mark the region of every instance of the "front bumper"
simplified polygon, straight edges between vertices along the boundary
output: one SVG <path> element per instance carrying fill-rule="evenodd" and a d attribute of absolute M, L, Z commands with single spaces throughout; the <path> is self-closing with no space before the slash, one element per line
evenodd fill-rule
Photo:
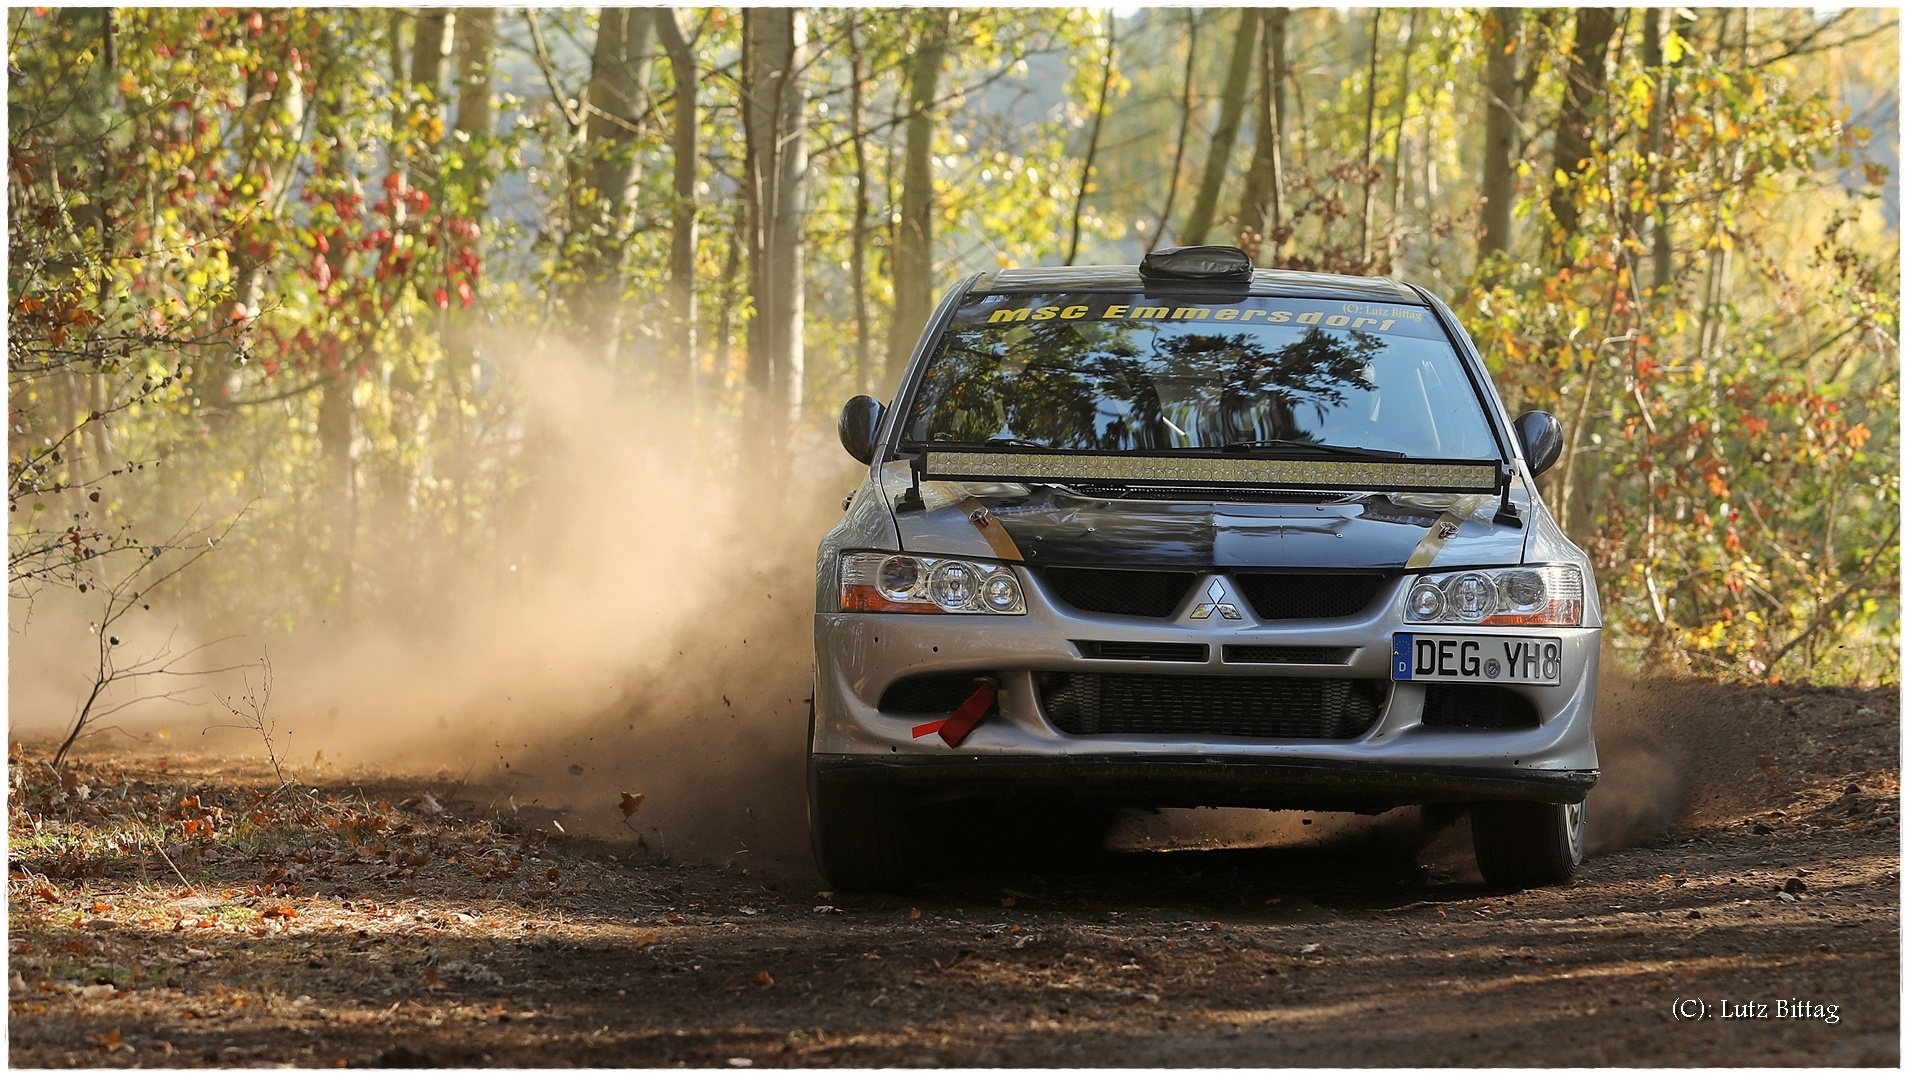
<path fill-rule="evenodd" d="M 811 759 L 820 780 L 885 779 L 921 788 L 955 791 L 1055 793 L 1158 806 L 1246 806 L 1365 810 L 1417 803 L 1510 799 L 1579 803 L 1598 776 L 1592 726 L 1600 631 L 1596 628 L 1476 629 L 1478 636 L 1540 634 L 1562 642 L 1563 672 L 1559 686 L 1518 686 L 1537 711 L 1536 727 L 1499 729 L 1426 726 L 1424 685 L 1390 682 L 1391 636 L 1402 629 L 1403 576 L 1358 616 L 1332 620 L 1274 622 L 1136 618 L 1083 613 L 1054 601 L 1032 572 L 1023 573 L 1028 609 L 1026 616 L 824 613 L 816 616 L 817 681 Z M 1036 677 L 1043 673 L 1351 678 L 1384 683 L 1390 690 L 1372 726 L 1346 739 L 1267 739 L 1210 735 L 1066 734 L 1043 711 Z M 882 695 L 897 679 L 937 673 L 992 674 L 999 679 L 999 710 L 953 750 L 935 736 L 913 737 L 922 715 L 883 712 Z M 1210 657 L 1202 663 L 1087 659 L 1075 640 L 1122 643 L 1206 643 Z M 1330 664 L 1237 664 L 1224 661 L 1225 646 L 1327 647 L 1346 656 Z"/>

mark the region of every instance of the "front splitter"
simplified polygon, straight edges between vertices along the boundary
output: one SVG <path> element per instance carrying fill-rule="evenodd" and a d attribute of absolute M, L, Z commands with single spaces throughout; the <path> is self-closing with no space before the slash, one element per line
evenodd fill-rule
<path fill-rule="evenodd" d="M 964 792 L 980 795 L 1048 796 L 1149 807 L 1231 807 L 1376 812 L 1407 805 L 1485 801 L 1582 802 L 1601 774 L 1596 770 L 1535 770 L 1519 772 L 1304 759 L 1246 759 L 1199 756 L 1095 756 L 1037 757 L 976 755 L 891 756 L 821 754 L 810 756 L 813 779 L 826 782 L 889 782 L 926 792 Z"/>

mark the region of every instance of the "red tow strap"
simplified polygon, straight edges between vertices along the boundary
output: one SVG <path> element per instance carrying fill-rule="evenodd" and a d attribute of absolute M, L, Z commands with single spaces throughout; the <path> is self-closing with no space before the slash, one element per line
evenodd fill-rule
<path fill-rule="evenodd" d="M 912 730 L 913 738 L 920 738 L 937 732 L 949 747 L 958 747 L 984 717 L 996 698 L 996 683 L 990 679 L 977 678 L 975 691 L 947 718 L 915 726 Z"/>

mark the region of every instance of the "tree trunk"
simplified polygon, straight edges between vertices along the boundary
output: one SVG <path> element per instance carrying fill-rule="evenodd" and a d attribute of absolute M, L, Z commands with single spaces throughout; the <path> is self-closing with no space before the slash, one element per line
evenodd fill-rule
<path fill-rule="evenodd" d="M 1373 160 L 1375 133 L 1375 96 L 1380 54 L 1379 36 L 1382 24 L 1383 8 L 1373 10 L 1370 37 L 1362 177 L 1363 183 L 1363 194 L 1360 218 L 1360 270 L 1369 273 L 1371 264 L 1371 219 L 1375 208 L 1373 195 L 1375 189 Z"/>
<path fill-rule="evenodd" d="M 669 323 L 665 341 L 665 380 L 676 384 L 692 383 L 697 366 L 695 264 L 698 243 L 696 186 L 698 162 L 698 71 L 693 51 L 681 31 L 677 13 L 666 9 L 657 11 L 655 20 L 663 47 L 669 57 L 675 89 L 673 128 L 674 177 L 669 292 Z"/>
<path fill-rule="evenodd" d="M 774 442 L 800 411 L 803 382 L 803 295 L 807 160 L 805 118 L 806 93 L 802 77 L 805 47 L 805 15 L 795 9 L 753 8 L 744 11 L 744 106 L 748 193 L 750 197 L 750 287 L 752 315 L 748 333 L 749 385 L 760 420 L 750 427 Z"/>
<path fill-rule="evenodd" d="M 1391 273 L 1397 256 L 1400 237 L 1400 223 L 1405 216 L 1407 176 L 1403 164 L 1405 149 L 1405 129 L 1408 117 L 1410 93 L 1410 70 L 1420 9 L 1413 8 L 1409 16 L 1400 62 L 1398 105 L 1398 117 L 1394 132 L 1391 178 L 1393 188 L 1390 225 L 1387 231 L 1384 272 Z"/>
<path fill-rule="evenodd" d="M 1197 53 L 1199 11 L 1187 8 L 1187 52 L 1180 105 L 1181 120 L 1163 208 L 1146 248 L 1149 253 L 1158 247 L 1170 220 L 1181 177 L 1186 143 L 1193 119 L 1192 92 Z"/>
<path fill-rule="evenodd" d="M 601 10 L 585 102 L 586 116 L 582 190 L 574 227 L 581 248 L 575 255 L 577 282 L 571 289 L 571 312 L 584 352 L 610 362 L 617 352 L 621 333 L 622 256 L 625 209 L 636 163 L 640 122 L 647 110 L 653 24 L 651 9 L 605 8 Z"/>
<path fill-rule="evenodd" d="M 1283 221 L 1282 79 L 1284 64 L 1285 32 L 1289 9 L 1279 8 L 1261 11 L 1264 32 L 1261 41 L 1259 93 L 1256 100 L 1255 153 L 1248 171 L 1239 214 L 1238 244 L 1262 264 L 1277 265 L 1280 239 L 1276 234 Z M 1268 209 L 1272 230 L 1267 231 Z"/>
<path fill-rule="evenodd" d="M 920 36 L 908 70 L 908 108 L 904 173 L 899 226 L 893 250 L 894 314 L 889 340 L 888 371 L 890 379 L 898 378 L 931 311 L 934 197 L 932 187 L 932 150 L 936 127 L 933 109 L 951 32 L 952 9 L 932 9 L 920 15 Z"/>
<path fill-rule="evenodd" d="M 492 8 L 467 8 L 459 16 L 456 38 L 458 64 L 457 79 L 457 112 L 455 130 L 472 134 L 490 135 L 492 128 L 491 92 L 496 49 L 495 42 L 496 9 Z"/>
<path fill-rule="evenodd" d="M 1091 183 L 1100 137 L 1107 111 L 1116 40 L 1116 18 L 1110 8 L 1106 17 L 1107 39 L 1102 65 L 1102 79 L 1072 216 L 1071 237 L 1064 264 L 1072 265 L 1077 256 L 1081 235 L 1082 215 L 1086 198 L 1091 188 Z"/>
<path fill-rule="evenodd" d="M 1515 8 L 1492 8 L 1484 18 L 1485 76 L 1485 143 L 1480 183 L 1481 207 L 1481 231 L 1479 239 L 1479 262 L 1509 249 L 1511 240 L 1511 210 L 1515 198 L 1514 177 L 1518 113 L 1522 105 L 1517 90 L 1517 51 L 1520 10 Z"/>
<path fill-rule="evenodd" d="M 1644 10 L 1643 62 L 1656 80 L 1646 134 L 1646 150 L 1651 167 L 1651 186 L 1655 204 L 1650 220 L 1651 289 L 1660 292 L 1670 284 L 1673 271 L 1673 235 L 1666 200 L 1668 190 L 1663 160 L 1668 149 L 1667 126 L 1674 76 L 1664 59 L 1664 35 L 1672 28 L 1673 8 Z"/>
<path fill-rule="evenodd" d="M 455 30 L 456 12 L 443 8 L 421 9 L 417 15 L 410 82 L 419 89 L 425 91 L 432 115 L 442 116 L 444 60 L 450 51 Z"/>
<path fill-rule="evenodd" d="M 1240 11 L 1240 20 L 1222 97 L 1218 124 L 1209 147 L 1199 189 L 1181 237 L 1186 245 L 1204 244 L 1211 229 L 1222 185 L 1229 169 L 1254 65 L 1258 31 L 1262 18 L 1258 11 L 1246 9 Z"/>
<path fill-rule="evenodd" d="M 1563 97 L 1556 121 L 1554 139 L 1553 177 L 1560 175 L 1548 199 L 1557 230 L 1553 238 L 1553 260 L 1559 268 L 1570 263 L 1569 242 L 1576 234 L 1579 221 L 1575 180 L 1583 171 L 1592 152 L 1591 137 L 1592 112 L 1601 98 L 1605 82 L 1605 58 L 1616 27 L 1615 9 L 1584 8 L 1577 11 L 1573 49 L 1566 70 Z"/>
<path fill-rule="evenodd" d="M 849 131 L 855 166 L 855 192 L 850 255 L 850 284 L 855 324 L 855 387 L 865 393 L 874 389 L 874 378 L 866 260 L 870 206 L 864 123 L 863 87 L 866 71 L 858 33 L 858 12 L 850 8 L 846 14 L 846 39 L 850 56 Z"/>

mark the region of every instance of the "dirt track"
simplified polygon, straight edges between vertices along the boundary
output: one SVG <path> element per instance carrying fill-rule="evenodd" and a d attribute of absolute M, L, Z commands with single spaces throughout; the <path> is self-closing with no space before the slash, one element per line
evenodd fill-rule
<path fill-rule="evenodd" d="M 570 838 L 521 820 L 483 817 L 469 792 L 438 807 L 415 777 L 361 774 L 278 794 L 257 763 L 203 757 L 91 756 L 66 786 L 16 756 L 11 801 L 12 1065 L 902 1065 L 1897 1065 L 1899 1060 L 1899 721 L 1897 692 L 1650 685 L 1609 690 L 1599 712 L 1607 778 L 1592 801 L 1596 854 L 1571 887 L 1508 895 L 1479 884 L 1459 826 L 1424 843 L 1410 824 L 1353 825 L 1318 817 L 1317 837 L 1269 847 L 1113 853 L 1072 863 L 969 860 L 903 899 L 833 897 L 812 878 L 650 860 L 635 844 Z M 1790 998 L 1837 1007 L 1836 1020 L 1776 1017 Z M 1767 1018 L 1720 1018 L 1722 1000 L 1767 1003 Z M 167 856 L 123 834 L 164 824 Z M 1708 1004 L 1708 1019 L 1673 1019 L 1679 998 Z"/>

